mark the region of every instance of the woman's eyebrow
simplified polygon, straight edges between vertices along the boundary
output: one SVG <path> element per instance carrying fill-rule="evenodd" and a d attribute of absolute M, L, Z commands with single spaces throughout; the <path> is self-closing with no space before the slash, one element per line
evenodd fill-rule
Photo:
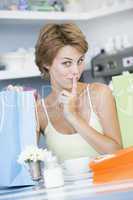
<path fill-rule="evenodd" d="M 86 57 L 84 56 L 86 55 L 82 55 L 79 59 Z"/>
<path fill-rule="evenodd" d="M 72 61 L 74 59 L 72 59 L 68 57 L 63 57 L 63 59 L 67 59 Z"/>
<path fill-rule="evenodd" d="M 75 60 L 73 59 L 68 57 L 64 57 L 61 59 L 67 59 L 73 61 L 71 60 Z M 80 56 L 78 60 L 82 58 L 84 58 L 85 55 L 81 55 L 83 56 Z"/>

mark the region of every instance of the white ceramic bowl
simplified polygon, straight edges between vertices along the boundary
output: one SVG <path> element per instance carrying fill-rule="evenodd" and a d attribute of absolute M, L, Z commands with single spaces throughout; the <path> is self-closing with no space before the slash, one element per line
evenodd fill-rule
<path fill-rule="evenodd" d="M 65 172 L 65 173 L 73 175 L 77 174 L 86 173 L 89 171 L 89 163 L 90 159 L 87 157 L 82 157 L 73 159 L 65 160 L 63 164 L 63 165 Z"/>

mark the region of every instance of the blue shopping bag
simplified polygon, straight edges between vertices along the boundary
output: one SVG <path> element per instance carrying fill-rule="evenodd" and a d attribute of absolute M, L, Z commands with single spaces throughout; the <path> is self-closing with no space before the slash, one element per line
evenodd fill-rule
<path fill-rule="evenodd" d="M 17 161 L 20 153 L 24 150 L 26 146 L 31 145 L 37 145 L 36 142 L 36 125 L 35 104 L 34 95 L 32 91 L 25 92 L 25 91 L 18 92 L 14 91 L 4 91 L 0 92 L 0 186 L 10 187 L 13 186 L 23 186 L 32 185 L 34 184 L 27 169 L 25 165 L 20 165 Z"/>

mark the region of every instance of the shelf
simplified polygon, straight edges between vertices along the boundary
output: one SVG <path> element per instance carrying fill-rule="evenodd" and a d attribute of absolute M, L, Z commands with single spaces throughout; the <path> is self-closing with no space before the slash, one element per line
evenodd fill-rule
<path fill-rule="evenodd" d="M 59 12 L 46 12 L 30 11 L 0 11 L 0 19 L 4 19 L 17 20 L 87 20 L 88 16 L 88 14 L 86 13 L 81 13 L 80 15 L 76 13 Z"/>
<path fill-rule="evenodd" d="M 62 21 L 72 20 L 73 21 L 85 21 L 85 23 L 89 21 L 87 20 L 99 19 L 97 18 L 111 16 L 118 13 L 124 13 L 127 11 L 133 11 L 133 2 L 131 3 L 125 4 L 118 6 L 108 8 L 104 8 L 91 11 L 90 11 L 87 13 L 78 13 L 58 12 L 48 12 L 28 11 L 10 11 L 0 10 L 0 24 L 2 23 L 7 24 L 5 23 L 9 21 L 9 23 L 12 22 L 14 23 L 14 21 L 21 25 L 24 22 L 25 25 L 26 21 L 32 23 L 40 21 L 44 22 L 49 20 L 54 21 L 54 20 L 57 21 L 57 20 Z M 31 71 L 19 71 L 15 72 L 11 71 L 0 71 L 0 80 L 17 79 L 22 78 L 39 77 L 41 72 L 35 71 L 31 73 Z"/>
<path fill-rule="evenodd" d="M 99 17 L 111 15 L 117 13 L 122 12 L 133 9 L 133 3 L 127 3 L 129 4 L 125 4 L 113 7 L 107 8 L 103 8 L 91 11 L 88 12 L 90 13 L 77 13 L 59 12 L 47 12 L 29 11 L 7 11 L 1 10 L 0 13 L 0 21 L 1 19 L 10 20 L 87 20 Z"/>
<path fill-rule="evenodd" d="M 96 18 L 100 17 L 109 16 L 115 14 L 120 13 L 124 12 L 123 13 L 127 11 L 133 10 L 133 2 L 131 3 L 120 5 L 113 7 L 104 8 L 92 11 L 90 15 L 88 13 L 88 19 Z"/>
<path fill-rule="evenodd" d="M 0 71 L 0 80 L 16 79 L 21 78 L 26 78 L 35 77 L 39 77 L 40 76 L 40 72 L 38 71 L 30 72 L 32 71 Z"/>

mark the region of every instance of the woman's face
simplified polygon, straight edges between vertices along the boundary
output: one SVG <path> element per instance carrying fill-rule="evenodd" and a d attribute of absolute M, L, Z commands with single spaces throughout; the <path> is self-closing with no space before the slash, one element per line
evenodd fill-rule
<path fill-rule="evenodd" d="M 52 83 L 53 87 L 56 87 L 55 90 L 58 86 L 58 89 L 65 89 L 70 90 L 72 87 L 72 77 L 74 76 L 78 77 L 77 78 L 78 81 L 83 71 L 85 66 L 85 61 L 84 63 L 85 57 L 85 55 L 81 53 L 75 48 L 71 46 L 67 45 L 67 46 L 62 47 L 57 54 L 52 64 L 49 68 L 49 72 L 51 80 L 51 85 Z"/>

